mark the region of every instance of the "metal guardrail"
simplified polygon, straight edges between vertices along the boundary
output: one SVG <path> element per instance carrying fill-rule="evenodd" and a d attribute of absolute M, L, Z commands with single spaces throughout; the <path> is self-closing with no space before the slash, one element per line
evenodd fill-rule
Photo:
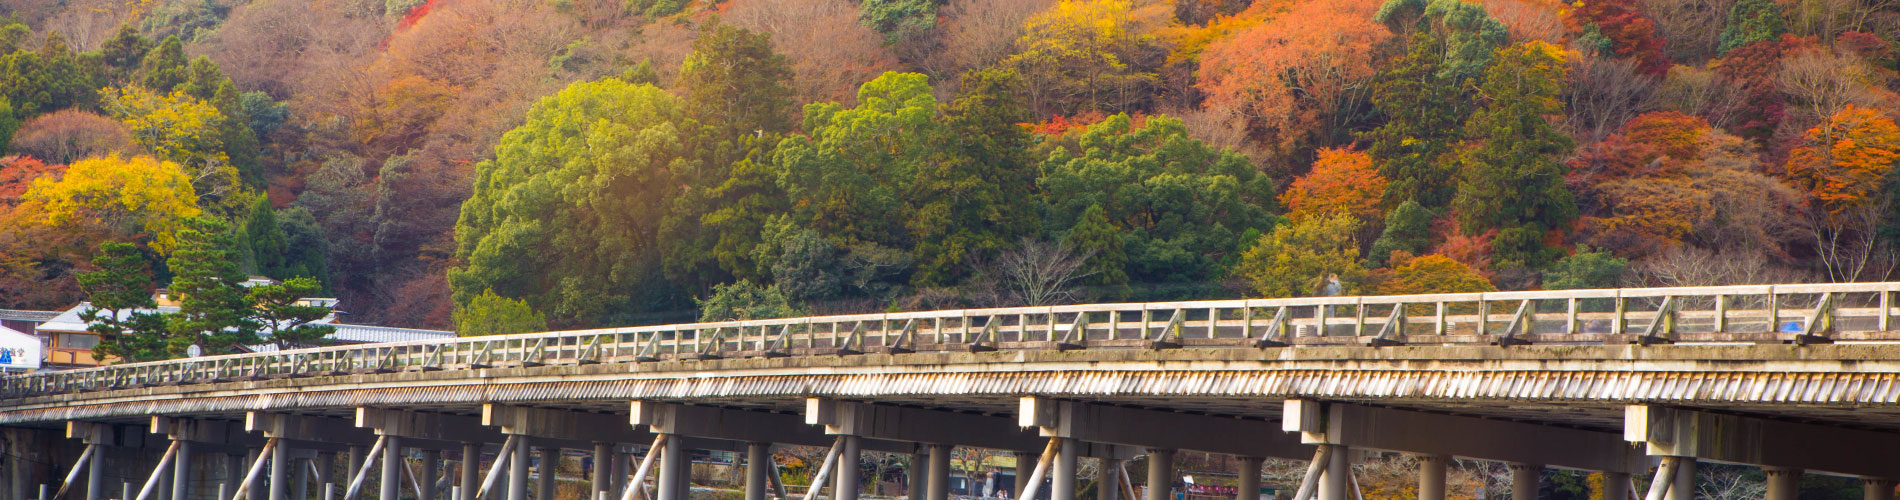
<path fill-rule="evenodd" d="M 600 329 L 316 348 L 126 364 L 0 378 L 0 398 L 171 385 L 347 374 L 758 357 L 814 356 L 941 351 L 1214 348 L 1264 348 L 1318 346 L 1481 345 L 1572 344 L 1767 343 L 1900 342 L 1890 329 L 1899 282 L 1547 291 L 1100 304 L 868 314 Z"/>

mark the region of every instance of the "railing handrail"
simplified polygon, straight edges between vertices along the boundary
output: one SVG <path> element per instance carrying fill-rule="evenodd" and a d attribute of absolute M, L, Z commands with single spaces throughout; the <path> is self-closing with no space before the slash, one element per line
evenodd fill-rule
<path fill-rule="evenodd" d="M 0 398 L 25 392 L 57 392 L 80 382 L 86 388 L 165 376 L 176 382 L 222 378 L 242 367 L 251 373 L 289 376 L 336 372 L 340 368 L 389 370 L 401 365 L 443 370 L 444 365 L 489 366 L 499 363 L 542 364 L 551 359 L 594 362 L 736 355 L 788 355 L 801 342 L 808 353 L 817 353 L 822 340 L 828 353 L 856 353 L 875 346 L 893 352 L 909 352 L 927 330 L 938 345 L 963 344 L 974 350 L 996 349 L 1004 334 L 1013 334 L 1016 341 L 1045 341 L 1057 349 L 1085 348 L 1091 334 L 1105 332 L 1106 340 L 1149 342 L 1151 346 L 1176 346 L 1193 331 L 1211 340 L 1224 331 L 1264 346 L 1287 345 L 1294 325 L 1316 329 L 1325 337 L 1333 327 L 1348 326 L 1353 337 L 1370 337 L 1372 346 L 1402 343 L 1412 325 L 1425 323 L 1440 337 L 1465 328 L 1502 346 L 1521 342 L 1552 315 L 1563 315 L 1562 333 L 1578 333 L 1580 323 L 1611 314 L 1608 335 L 1631 336 L 1629 318 L 1643 319 L 1640 343 L 1668 342 L 1680 318 L 1712 318 L 1716 329 L 1724 332 L 1735 320 L 1766 321 L 1770 333 L 1779 333 L 1781 318 L 1800 318 L 1804 330 L 1794 341 L 1829 341 L 1841 295 L 1874 293 L 1881 308 L 1875 328 L 1888 330 L 1893 294 L 1900 291 L 1900 282 L 1875 283 L 1797 284 L 1282 298 L 1095 304 L 897 312 L 606 328 L 319 347 L 124 364 L 0 377 Z M 1728 300 L 1714 300 L 1714 309 L 1683 309 L 1684 300 L 1751 296 L 1773 297 L 1751 317 L 1728 308 Z M 1613 313 L 1580 310 L 1579 303 L 1607 300 L 1614 304 Z M 1784 308 L 1782 295 L 1814 295 L 1814 303 Z M 1531 304 L 1560 301 L 1568 305 L 1563 312 L 1547 312 Z M 1629 298 L 1656 309 L 1631 311 Z M 1052 348 L 1038 344 L 1010 346 L 1019 349 Z M 1130 328 L 1140 331 L 1136 338 L 1121 338 Z M 1409 311 L 1426 306 L 1432 311 L 1423 316 Z M 1139 322 L 1125 315 L 1140 312 Z"/>

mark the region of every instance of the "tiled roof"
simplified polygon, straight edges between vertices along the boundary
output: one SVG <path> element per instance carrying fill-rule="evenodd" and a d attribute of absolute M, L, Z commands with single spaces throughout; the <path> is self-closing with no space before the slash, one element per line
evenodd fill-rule
<path fill-rule="evenodd" d="M 0 320 L 15 320 L 39 322 L 46 322 L 60 315 L 62 311 L 15 310 L 12 309 L 0 309 Z"/>
<path fill-rule="evenodd" d="M 337 329 L 329 338 L 344 343 L 373 343 L 452 338 L 456 336 L 454 332 L 446 331 L 335 323 L 335 315 L 313 323 L 333 325 Z M 88 301 L 62 313 L 37 327 L 41 332 L 86 332 L 88 324 L 79 317 L 80 312 L 91 306 Z M 178 307 L 161 306 L 155 309 L 162 313 L 176 312 Z M 130 312 L 121 312 L 121 318 L 129 316 Z"/>

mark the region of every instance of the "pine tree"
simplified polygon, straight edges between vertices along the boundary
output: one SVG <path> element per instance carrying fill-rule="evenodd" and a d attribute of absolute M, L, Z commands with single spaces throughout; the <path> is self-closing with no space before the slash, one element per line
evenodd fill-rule
<path fill-rule="evenodd" d="M 1548 233 L 1568 227 L 1579 212 L 1565 182 L 1567 167 L 1560 158 L 1573 148 L 1573 141 L 1554 126 L 1550 117 L 1563 111 L 1559 96 L 1565 80 L 1565 54 L 1557 47 L 1538 40 L 1500 50 L 1479 91 L 1487 98 L 1483 108 L 1474 113 L 1463 129 L 1470 146 L 1458 157 L 1459 189 L 1453 204 L 1468 235 L 1498 230 L 1492 246 L 1499 263 L 1538 267 L 1561 256 L 1561 250 L 1545 245 Z"/>
<path fill-rule="evenodd" d="M 255 273 L 278 279 L 285 279 L 293 276 L 285 274 L 286 256 L 286 235 L 277 222 L 268 198 L 260 197 L 254 205 L 245 221 L 243 239 L 251 257 Z"/>
<path fill-rule="evenodd" d="M 174 357 L 183 353 L 192 345 L 199 345 L 207 355 L 232 353 L 241 347 L 260 343 L 258 322 L 254 319 L 252 304 L 244 284 L 248 277 L 242 273 L 234 251 L 237 244 L 226 223 L 219 219 L 192 219 L 177 235 L 178 246 L 166 262 L 175 275 L 169 290 L 180 299 L 180 310 L 168 316 L 167 323 L 171 334 L 165 350 Z"/>
<path fill-rule="evenodd" d="M 286 279 L 282 283 L 256 286 L 249 289 L 249 299 L 254 311 L 254 321 L 269 334 L 265 340 L 281 349 L 289 349 L 324 345 L 326 337 L 335 331 L 335 326 L 311 323 L 323 319 L 332 313 L 332 308 L 300 303 L 302 299 L 316 294 L 323 288 L 316 280 L 308 277 Z"/>
<path fill-rule="evenodd" d="M 77 280 L 88 297 L 87 308 L 80 313 L 81 319 L 88 322 L 88 330 L 100 336 L 100 342 L 93 348 L 96 357 L 115 357 L 122 361 L 133 362 L 165 359 L 166 330 L 162 316 L 150 310 L 156 306 L 153 296 L 152 278 L 147 260 L 135 245 L 118 242 L 102 243 L 91 261 L 98 270 L 77 275 Z"/>
<path fill-rule="evenodd" d="M 1386 118 L 1385 123 L 1361 137 L 1369 143 L 1367 151 L 1375 160 L 1381 175 L 1390 181 L 1382 201 L 1387 207 L 1410 201 L 1425 207 L 1442 207 L 1449 203 L 1455 190 L 1455 178 L 1445 157 L 1455 143 L 1458 126 L 1470 112 L 1457 83 L 1440 76 L 1442 40 L 1429 30 L 1414 32 L 1409 53 L 1395 60 L 1374 85 L 1371 101 Z"/>
<path fill-rule="evenodd" d="M 1097 203 L 1084 210 L 1065 238 L 1064 243 L 1077 252 L 1089 256 L 1078 273 L 1084 276 L 1083 282 L 1088 285 L 1108 287 L 1126 287 L 1129 281 L 1126 269 L 1127 257 L 1121 232 L 1107 220 L 1104 208 Z"/>

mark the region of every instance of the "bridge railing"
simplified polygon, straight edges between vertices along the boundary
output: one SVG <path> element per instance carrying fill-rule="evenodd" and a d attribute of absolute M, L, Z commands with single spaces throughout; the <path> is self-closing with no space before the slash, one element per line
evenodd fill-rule
<path fill-rule="evenodd" d="M 1548 291 L 1099 304 L 865 314 L 600 329 L 301 349 L 116 365 L 0 378 L 0 397 L 13 398 L 47 394 L 231 381 L 369 373 L 760 357 L 813 356 L 950 351 L 1211 348 L 1262 348 L 1336 346 L 1734 343 L 1816 343 L 1900 340 L 1891 330 L 1898 282 Z"/>

